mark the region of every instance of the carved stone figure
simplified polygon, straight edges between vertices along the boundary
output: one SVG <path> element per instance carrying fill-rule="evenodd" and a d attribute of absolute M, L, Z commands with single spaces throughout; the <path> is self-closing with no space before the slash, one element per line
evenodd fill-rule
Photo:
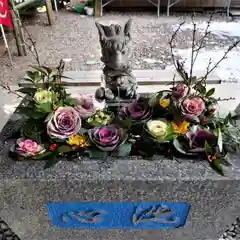
<path fill-rule="evenodd" d="M 105 99 L 110 100 L 116 99 L 118 96 L 122 99 L 132 99 L 136 97 L 137 83 L 136 78 L 132 74 L 128 61 L 132 54 L 132 43 L 130 31 L 131 29 L 132 20 L 130 18 L 123 28 L 118 24 L 111 24 L 110 26 L 106 26 L 98 23 L 96 23 L 96 27 L 98 28 L 100 45 L 101 45 L 102 55 L 101 60 L 105 65 L 103 70 L 105 87 L 99 88 L 96 92 L 96 99 L 100 101 Z"/>

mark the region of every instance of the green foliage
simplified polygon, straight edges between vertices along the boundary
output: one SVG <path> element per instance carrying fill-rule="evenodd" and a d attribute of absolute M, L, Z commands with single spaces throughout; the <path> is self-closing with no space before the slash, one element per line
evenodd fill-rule
<path fill-rule="evenodd" d="M 30 139 L 36 141 L 37 143 L 41 143 L 41 135 L 43 131 L 43 127 L 41 123 L 37 121 L 33 120 L 28 120 L 23 126 L 21 129 L 21 136 L 26 139 Z"/>
<path fill-rule="evenodd" d="M 90 148 L 84 151 L 86 152 L 84 153 L 88 154 L 89 157 L 93 159 L 104 158 L 106 158 L 108 156 L 108 152 L 104 151 L 101 151 L 95 148 Z"/>
<path fill-rule="evenodd" d="M 47 169 L 52 167 L 61 160 L 56 156 L 58 155 L 55 154 L 51 154 L 53 155 L 49 155 L 52 157 L 48 159 L 44 166 L 44 169 Z"/>
<path fill-rule="evenodd" d="M 54 157 L 52 156 L 56 154 L 55 153 L 51 151 L 45 151 L 44 153 L 37 155 L 32 158 L 34 160 L 46 160 L 52 157 Z"/>
<path fill-rule="evenodd" d="M 118 157 L 124 157 L 129 156 L 129 155 L 131 151 L 132 145 L 130 143 L 126 143 L 125 141 L 125 143 L 119 146 L 115 151 L 111 152 L 111 156 Z"/>
<path fill-rule="evenodd" d="M 46 103 L 36 104 L 37 111 L 43 113 L 51 113 L 53 111 L 52 104 L 53 103 L 48 102 Z"/>
<path fill-rule="evenodd" d="M 57 152 L 60 153 L 67 153 L 73 151 L 72 147 L 68 145 L 62 145 L 58 147 L 57 148 Z"/>
<path fill-rule="evenodd" d="M 223 176 L 224 176 L 223 170 L 221 165 L 218 159 L 216 159 L 210 163 L 210 166 L 218 173 Z"/>
<path fill-rule="evenodd" d="M 212 96 L 215 92 L 215 88 L 210 89 L 206 94 L 206 97 L 208 97 Z"/>

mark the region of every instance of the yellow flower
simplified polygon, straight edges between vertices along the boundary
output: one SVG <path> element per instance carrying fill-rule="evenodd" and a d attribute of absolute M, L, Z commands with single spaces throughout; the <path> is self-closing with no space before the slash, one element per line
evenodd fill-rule
<path fill-rule="evenodd" d="M 89 144 L 84 136 L 75 135 L 70 137 L 69 137 L 67 141 L 68 144 L 72 146 L 74 147 L 72 148 L 77 148 L 79 147 L 84 148 L 88 146 L 89 146 Z"/>
<path fill-rule="evenodd" d="M 170 102 L 169 99 L 163 99 L 158 101 L 160 102 L 159 103 L 162 108 L 164 108 L 168 107 Z"/>
<path fill-rule="evenodd" d="M 175 133 L 177 134 L 181 134 L 183 135 L 187 132 L 188 128 L 188 127 L 190 123 L 184 120 L 185 121 L 180 122 L 182 123 L 177 124 L 173 122 L 171 122 L 172 125 Z"/>

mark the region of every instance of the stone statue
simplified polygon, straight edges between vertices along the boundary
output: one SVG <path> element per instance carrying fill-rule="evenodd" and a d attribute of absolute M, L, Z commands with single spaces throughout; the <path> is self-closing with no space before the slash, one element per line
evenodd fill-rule
<path fill-rule="evenodd" d="M 128 61 L 132 54 L 132 43 L 130 31 L 131 29 L 132 20 L 130 18 L 126 23 L 124 28 L 117 24 L 112 24 L 109 26 L 101 25 L 103 24 L 96 23 L 96 27 L 98 28 L 100 45 L 101 45 L 102 55 L 101 60 L 105 65 L 103 71 L 104 77 L 103 81 L 105 86 L 98 89 L 97 90 L 95 95 L 97 100 L 101 101 L 104 100 L 113 100 L 118 98 L 118 95 L 122 99 L 131 99 L 136 98 L 137 83 L 136 79 L 132 74 Z"/>

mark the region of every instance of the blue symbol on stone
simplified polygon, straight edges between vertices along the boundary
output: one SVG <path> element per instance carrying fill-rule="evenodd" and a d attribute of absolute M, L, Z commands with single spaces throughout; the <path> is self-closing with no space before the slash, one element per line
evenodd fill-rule
<path fill-rule="evenodd" d="M 180 220 L 180 218 L 176 216 L 174 216 L 174 211 L 172 211 L 169 207 L 162 205 L 156 205 L 144 209 L 140 209 L 140 211 L 137 206 L 136 209 L 132 217 L 132 223 L 135 225 L 142 223 L 151 222 L 166 224 L 177 224 Z"/>
<path fill-rule="evenodd" d="M 190 204 L 182 202 L 175 203 L 161 202 L 107 202 L 103 203 L 99 202 L 71 202 L 69 203 L 48 203 L 47 206 L 48 212 L 53 225 L 59 228 L 65 228 L 96 229 L 165 229 L 178 228 L 184 226 L 190 209 Z"/>
<path fill-rule="evenodd" d="M 69 212 L 65 213 L 61 216 L 61 220 L 68 223 L 72 221 L 77 221 L 80 223 L 99 223 L 103 220 L 100 217 L 104 216 L 106 213 L 102 211 L 88 210 L 87 211 L 73 212 Z"/>

